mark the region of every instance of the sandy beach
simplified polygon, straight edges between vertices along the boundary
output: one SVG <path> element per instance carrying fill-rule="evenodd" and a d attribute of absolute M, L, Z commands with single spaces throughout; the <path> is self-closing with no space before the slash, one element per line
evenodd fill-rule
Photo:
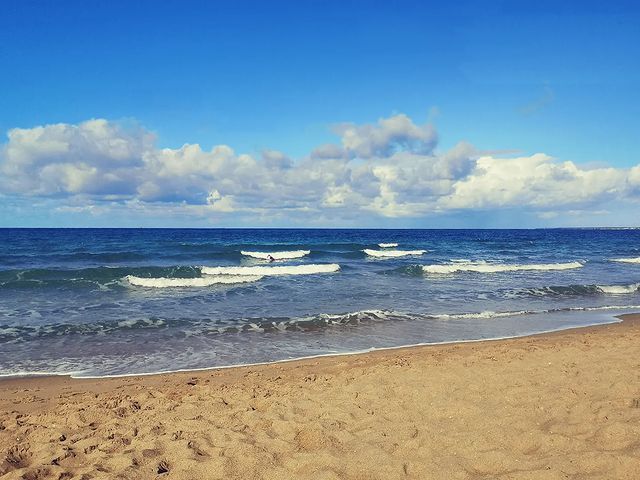
<path fill-rule="evenodd" d="M 640 315 L 631 315 L 621 323 L 509 340 L 398 349 L 351 356 L 329 357 L 269 365 L 139 377 L 79 381 L 65 377 L 16 379 L 0 381 L 0 477 L 10 479 L 170 478 L 181 479 L 469 479 L 492 478 L 517 479 L 638 479 L 640 460 Z"/>

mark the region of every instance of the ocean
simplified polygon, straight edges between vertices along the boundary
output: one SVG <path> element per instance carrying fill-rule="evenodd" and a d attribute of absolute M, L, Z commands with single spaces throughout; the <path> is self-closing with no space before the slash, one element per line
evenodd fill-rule
<path fill-rule="evenodd" d="M 0 375 L 69 374 L 78 377 L 142 374 L 277 361 L 328 354 L 342 354 L 408 345 L 503 338 L 616 321 L 615 315 L 640 310 L 640 229 L 446 230 L 266 229 L 0 229 Z"/>

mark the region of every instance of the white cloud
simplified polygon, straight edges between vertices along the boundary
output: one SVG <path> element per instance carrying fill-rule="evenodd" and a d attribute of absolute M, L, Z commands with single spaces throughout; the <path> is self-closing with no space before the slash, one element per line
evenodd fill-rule
<path fill-rule="evenodd" d="M 230 146 L 218 145 L 207 151 L 196 144 L 187 144 L 175 149 L 155 147 L 155 136 L 143 128 L 97 119 L 75 125 L 61 124 L 11 130 L 0 155 L 0 193 L 17 198 L 56 199 L 58 211 L 83 211 L 98 214 L 118 210 L 139 211 L 145 209 L 156 214 L 177 215 L 181 212 L 204 217 L 234 214 L 257 220 L 284 216 L 312 224 L 321 219 L 354 219 L 384 217 L 414 217 L 472 210 L 524 208 L 547 220 L 556 219 L 564 212 L 600 212 L 610 202 L 634 202 L 640 195 L 640 165 L 627 169 L 607 167 L 587 168 L 568 161 L 559 161 L 545 154 L 505 158 L 495 155 L 482 155 L 470 144 L 462 142 L 445 152 L 436 151 L 437 134 L 431 125 L 415 125 L 407 115 L 396 115 L 368 125 L 341 124 L 336 130 L 340 135 L 340 144 L 319 145 L 307 156 L 294 161 L 282 152 L 267 149 L 258 156 L 237 153 Z"/>
<path fill-rule="evenodd" d="M 274 169 L 278 170 L 291 168 L 293 165 L 293 160 L 283 153 L 275 150 L 266 150 L 262 152 L 262 158 L 267 168 Z"/>
<path fill-rule="evenodd" d="M 400 150 L 408 150 L 416 153 L 427 154 L 431 152 L 437 143 L 437 134 L 434 128 L 429 124 L 422 126 L 415 125 L 409 117 L 403 114 L 399 114 L 388 118 L 379 119 L 377 125 L 357 125 L 350 123 L 341 124 L 334 129 L 342 138 L 342 144 L 345 150 L 351 154 L 360 158 L 387 157 Z"/>
<path fill-rule="evenodd" d="M 143 158 L 145 153 L 153 148 L 154 135 L 141 128 L 126 128 L 119 124 L 100 119 L 87 121 L 77 125 L 58 124 L 28 129 L 11 129 L 8 134 L 8 141 L 3 150 L 0 171 L 2 175 L 0 186 L 4 191 L 30 195 L 47 195 L 85 193 L 131 193 L 136 183 L 131 174 L 137 175 L 137 170 L 144 166 Z"/>
<path fill-rule="evenodd" d="M 541 207 L 545 208 L 557 205 L 581 205 L 622 197 L 628 190 L 626 182 L 631 172 L 626 170 L 611 168 L 583 169 L 571 162 L 558 162 L 544 154 L 536 154 L 528 157 L 506 158 L 482 157 L 477 160 L 475 168 L 467 177 L 455 183 L 451 194 L 442 198 L 440 202 L 443 208 L 487 208 L 520 206 Z"/>

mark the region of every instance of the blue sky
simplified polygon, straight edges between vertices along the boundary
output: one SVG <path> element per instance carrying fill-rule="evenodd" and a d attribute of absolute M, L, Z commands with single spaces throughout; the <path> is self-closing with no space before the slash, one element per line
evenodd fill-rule
<path fill-rule="evenodd" d="M 120 175 L 103 151 L 99 159 L 67 158 L 58 151 L 45 153 L 43 139 L 5 138 L 0 167 L 11 186 L 0 184 L 0 225 L 140 225 L 235 226 L 316 226 L 319 217 L 321 226 L 508 226 L 526 219 L 523 226 L 637 224 L 637 192 L 633 168 L 640 163 L 636 145 L 640 127 L 640 8 L 632 2 L 508 2 L 328 1 L 175 1 L 94 1 L 36 2 L 4 1 L 0 24 L 0 131 L 62 124 L 80 134 L 59 133 L 67 143 L 88 139 L 83 121 L 106 118 L 116 139 L 131 141 L 133 131 L 155 136 L 151 146 L 128 152 L 148 159 L 164 148 L 177 150 L 185 144 L 198 144 L 204 153 L 221 144 L 233 148 L 235 157 L 225 160 L 235 165 L 244 153 L 262 165 L 265 150 L 278 150 L 291 160 L 288 177 L 302 177 L 310 170 L 312 151 L 322 144 L 342 144 L 349 164 L 340 174 L 351 180 L 327 179 L 315 199 L 294 206 L 264 190 L 252 196 L 250 184 L 240 188 L 229 167 L 212 173 L 207 184 L 168 185 L 141 174 L 139 184 L 116 188 L 78 187 L 79 173 L 59 164 L 72 165 L 99 176 Z M 629 174 L 553 210 L 538 199 L 527 202 L 481 199 L 465 202 L 448 198 L 478 165 L 455 175 L 450 172 L 438 178 L 451 180 L 448 191 L 396 182 L 396 198 L 379 200 L 377 209 L 365 203 L 383 197 L 354 188 L 354 172 L 365 163 L 370 173 L 384 165 L 409 165 L 424 160 L 426 166 L 461 142 L 474 146 L 468 156 L 505 155 L 518 159 L 543 152 L 559 167 L 568 160 L 582 169 L 613 168 Z M 348 123 L 361 137 L 380 133 L 392 147 L 381 156 L 362 157 L 346 146 L 343 125 Z M 423 134 L 409 129 L 429 123 L 437 132 L 437 145 L 415 151 L 404 140 L 424 142 Z M 379 120 L 408 117 L 401 132 L 389 133 Z M 215 190 L 226 203 L 213 211 L 198 208 Z M 192 168 L 171 174 L 202 177 L 202 161 Z M 150 196 L 141 192 L 149 182 L 168 191 Z M 201 188 L 203 194 L 193 199 L 179 192 Z M 392 154 L 421 154 L 420 159 L 398 159 Z M 326 200 L 340 190 L 340 208 Z M 278 202 L 298 213 L 281 216 Z M 19 179 L 35 176 L 45 179 L 37 185 Z M 552 193 L 568 185 L 544 183 Z M 592 181 L 573 182 L 570 188 L 583 188 Z M 164 164 L 160 160 L 145 165 L 146 171 Z M 374 172 L 380 191 L 385 180 Z M 25 154 L 38 150 L 38 159 Z M 411 190 L 411 200 L 400 201 Z"/>

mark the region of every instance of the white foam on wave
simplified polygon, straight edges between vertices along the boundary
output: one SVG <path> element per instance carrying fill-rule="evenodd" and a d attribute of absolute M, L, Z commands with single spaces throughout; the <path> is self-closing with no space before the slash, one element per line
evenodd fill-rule
<path fill-rule="evenodd" d="M 622 258 L 612 259 L 610 260 L 616 262 L 629 263 L 640 263 L 640 257 L 634 257 L 630 258 Z"/>
<path fill-rule="evenodd" d="M 415 256 L 424 254 L 427 250 L 382 250 L 364 249 L 363 252 L 370 256 L 378 258 L 394 258 L 406 256 Z"/>
<path fill-rule="evenodd" d="M 619 310 L 640 310 L 640 305 L 610 305 L 608 306 L 586 307 L 571 307 L 567 310 L 574 311 L 596 311 Z"/>
<path fill-rule="evenodd" d="M 84 371 L 72 371 L 68 372 L 64 371 L 54 371 L 44 370 L 40 371 L 36 370 L 35 371 L 27 370 L 16 370 L 14 371 L 4 372 L 0 373 L 0 378 L 13 378 L 36 377 L 66 376 L 74 378 L 81 378 L 80 375 L 82 375 Z"/>
<path fill-rule="evenodd" d="M 205 287 L 220 284 L 233 284 L 259 281 L 263 277 L 259 275 L 235 275 L 213 276 L 190 278 L 172 278 L 162 277 L 150 278 L 138 277 L 130 275 L 124 278 L 132 285 L 153 288 L 199 287 Z"/>
<path fill-rule="evenodd" d="M 154 327 L 158 327 L 166 325 L 165 321 L 160 319 L 154 320 L 155 319 L 145 318 L 141 319 L 137 318 L 132 318 L 130 319 L 122 320 L 117 322 L 117 326 L 120 328 L 132 328 L 138 326 Z"/>
<path fill-rule="evenodd" d="M 640 283 L 634 283 L 636 284 L 624 285 L 596 285 L 597 288 L 602 292 L 606 294 L 611 294 L 615 295 L 636 293 L 640 288 Z"/>
<path fill-rule="evenodd" d="M 565 270 L 579 268 L 583 267 L 583 264 L 579 262 L 553 263 L 549 264 L 497 264 L 478 262 L 459 262 L 452 264 L 430 265 L 421 266 L 424 272 L 432 274 L 450 274 L 458 272 L 493 273 L 517 271 L 546 271 Z"/>
<path fill-rule="evenodd" d="M 209 267 L 205 266 L 201 267 L 201 272 L 206 275 L 256 275 L 261 276 L 284 275 L 301 275 L 325 273 L 332 273 L 340 270 L 340 265 L 336 264 L 310 264 L 306 265 L 284 266 L 243 266 L 221 267 Z"/>
<path fill-rule="evenodd" d="M 57 375 L 88 379 L 115 378 L 149 376 L 170 373 L 206 371 L 211 371 L 242 367 L 286 363 L 309 359 L 358 355 L 374 351 L 391 351 L 413 347 L 432 345 L 451 345 L 467 343 L 476 343 L 514 338 L 520 338 L 538 334 L 586 327 L 594 325 L 601 325 L 621 323 L 622 319 L 608 315 L 591 318 L 585 323 L 565 325 L 520 333 L 490 336 L 481 338 L 405 343 L 384 347 L 372 347 L 346 351 L 328 350 L 324 353 L 310 355 L 292 356 L 287 358 L 256 362 L 233 363 L 211 366 L 203 366 L 188 368 L 162 369 L 153 371 L 105 374 L 101 375 L 88 370 L 72 369 L 63 369 L 50 371 L 22 370 L 0 372 L 0 377 L 5 378 L 29 376 L 46 376 Z M 444 320 L 464 316 L 468 318 L 489 318 L 530 314 L 541 314 L 568 311 L 583 311 L 616 310 L 626 314 L 629 310 L 640 310 L 640 305 L 613 305 L 594 307 L 572 307 L 564 309 L 529 311 L 495 312 L 490 311 L 473 313 L 466 313 L 446 315 L 428 315 L 424 317 Z M 328 318 L 357 315 L 372 314 L 380 317 L 384 320 L 390 315 L 411 319 L 413 315 L 381 310 L 366 310 L 343 315 L 325 314 Z"/>
<path fill-rule="evenodd" d="M 301 258 L 305 256 L 310 254 L 310 250 L 296 250 L 294 251 L 286 251 L 268 252 L 246 251 L 241 251 L 242 255 L 265 260 L 269 260 L 269 256 L 276 260 L 281 260 Z"/>
<path fill-rule="evenodd" d="M 539 315 L 559 313 L 567 311 L 599 311 L 618 310 L 622 311 L 631 310 L 636 310 L 640 309 L 640 305 L 603 305 L 605 306 L 583 307 L 574 307 L 551 309 L 508 311 L 497 312 L 495 311 L 488 311 L 468 313 L 450 314 L 440 314 L 432 315 L 432 318 L 443 320 L 472 319 L 488 319 L 510 317 L 525 315 Z"/>
<path fill-rule="evenodd" d="M 381 248 L 391 248 L 398 247 L 398 243 L 380 243 L 377 245 Z"/>
<path fill-rule="evenodd" d="M 539 313 L 543 313 L 547 312 L 543 310 L 533 311 L 511 311 L 503 312 L 487 311 L 470 313 L 452 314 L 443 314 L 433 315 L 434 318 L 441 319 L 486 319 L 507 317 Z"/>

